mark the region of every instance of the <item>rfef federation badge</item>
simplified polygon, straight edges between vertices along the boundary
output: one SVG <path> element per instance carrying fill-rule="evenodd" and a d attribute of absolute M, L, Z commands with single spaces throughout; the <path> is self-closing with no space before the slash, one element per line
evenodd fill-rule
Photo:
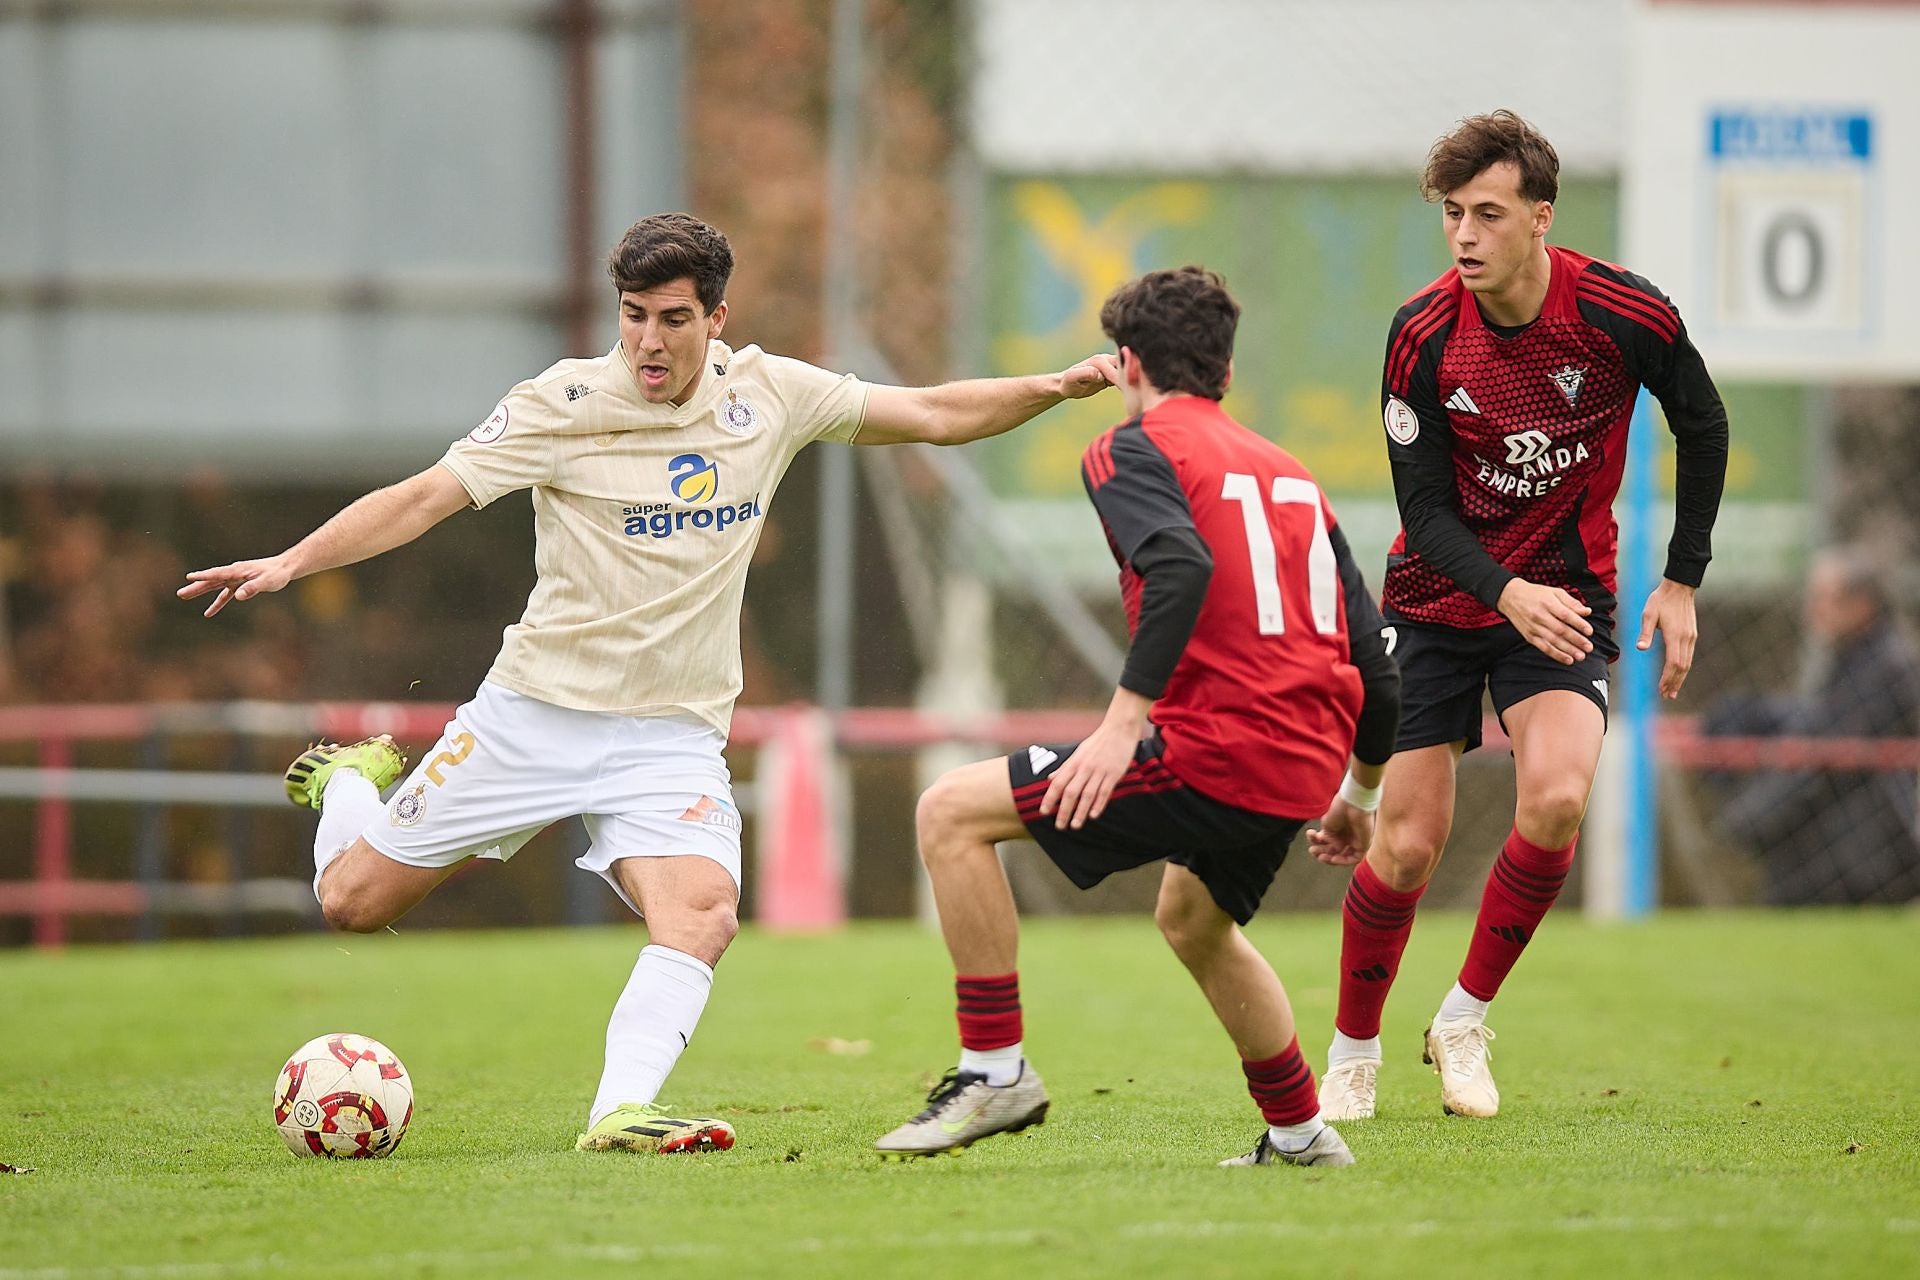
<path fill-rule="evenodd" d="M 492 414 L 470 432 L 468 438 L 476 443 L 485 444 L 494 442 L 504 435 L 509 424 L 510 413 L 504 400 L 493 410 Z"/>

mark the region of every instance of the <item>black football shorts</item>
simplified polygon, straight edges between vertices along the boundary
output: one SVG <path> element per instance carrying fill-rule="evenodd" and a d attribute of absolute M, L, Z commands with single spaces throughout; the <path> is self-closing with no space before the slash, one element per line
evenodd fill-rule
<path fill-rule="evenodd" d="M 1464 740 L 1468 751 L 1482 745 L 1482 691 L 1490 692 L 1496 714 L 1503 717 L 1508 708 L 1542 691 L 1565 689 L 1584 695 L 1607 715 L 1609 695 L 1609 664 L 1602 644 L 1573 665 L 1561 664 L 1526 641 L 1511 623 L 1468 629 L 1390 619 L 1382 632 L 1400 669 L 1402 708 L 1396 752 Z"/>
<path fill-rule="evenodd" d="M 1033 745 L 1008 755 L 1009 774 L 1016 806 L 1031 836 L 1077 887 L 1089 889 L 1111 874 L 1163 859 L 1188 868 L 1205 884 L 1217 905 L 1243 926 L 1252 918 L 1304 822 L 1250 811 L 1216 801 L 1186 786 L 1164 766 L 1162 740 L 1155 734 L 1139 743 L 1132 765 L 1116 785 L 1103 813 L 1077 830 L 1056 828 L 1056 815 L 1042 816 L 1038 810 L 1053 775 L 1079 744 Z"/>

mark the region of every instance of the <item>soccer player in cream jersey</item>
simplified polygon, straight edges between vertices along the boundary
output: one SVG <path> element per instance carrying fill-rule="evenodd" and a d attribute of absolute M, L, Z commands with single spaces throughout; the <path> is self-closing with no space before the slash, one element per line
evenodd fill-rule
<path fill-rule="evenodd" d="M 513 388 L 486 419 L 425 472 L 361 498 L 283 554 L 189 573 L 181 598 L 213 594 L 206 616 L 319 571 L 354 563 L 406 544 L 454 512 L 530 488 L 535 512 L 537 585 L 481 687 L 384 805 L 380 797 L 407 763 L 387 737 L 308 750 L 287 771 L 289 797 L 318 811 L 315 890 L 327 920 L 342 931 L 373 932 L 399 918 L 470 857 L 507 859 L 551 821 L 582 815 L 593 843 L 578 865 L 600 874 L 647 923 L 650 938 L 609 1020 L 605 1067 L 580 1149 L 672 1152 L 728 1149 L 735 1135 L 724 1120 L 672 1114 L 655 1101 L 705 1007 L 716 965 L 737 931 L 741 832 L 722 752 L 741 677 L 738 623 L 747 567 L 778 483 L 799 450 L 811 442 L 959 444 L 1010 430 L 1064 399 L 1090 396 L 1118 379 L 1110 358 L 1099 355 L 1059 373 L 908 388 L 868 384 L 749 346 L 736 352 L 721 342 L 733 253 L 721 232 L 683 213 L 636 222 L 608 259 L 619 305 L 619 342 L 604 357 L 564 360 Z"/>

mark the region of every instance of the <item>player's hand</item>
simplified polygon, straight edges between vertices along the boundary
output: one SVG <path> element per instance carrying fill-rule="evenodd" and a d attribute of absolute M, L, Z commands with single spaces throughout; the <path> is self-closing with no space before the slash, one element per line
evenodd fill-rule
<path fill-rule="evenodd" d="M 1067 399 L 1085 398 L 1120 382 L 1121 375 L 1116 357 L 1109 354 L 1095 354 L 1061 372 L 1061 395 Z"/>
<path fill-rule="evenodd" d="M 225 566 L 194 571 L 187 574 L 188 584 L 177 590 L 178 599 L 192 599 L 211 592 L 219 592 L 202 615 L 211 618 L 229 603 L 248 600 L 259 594 L 280 590 L 292 580 L 294 575 L 285 555 L 265 559 L 236 562 Z"/>
<path fill-rule="evenodd" d="M 1078 829 L 1091 819 L 1097 819 L 1103 812 L 1114 788 L 1132 762 L 1140 739 L 1138 731 L 1106 723 L 1085 739 L 1054 773 L 1040 806 L 1042 816 L 1056 816 L 1056 829 Z"/>
<path fill-rule="evenodd" d="M 1641 629 L 1636 648 L 1643 651 L 1650 649 L 1656 630 L 1661 633 L 1664 641 L 1665 659 L 1659 686 L 1661 697 L 1671 700 L 1676 698 L 1692 666 L 1697 638 L 1697 621 L 1695 603 L 1695 588 L 1664 578 L 1651 594 L 1643 610 Z"/>
<path fill-rule="evenodd" d="M 1563 589 L 1514 578 L 1504 588 L 1498 602 L 1498 611 L 1510 620 L 1526 641 L 1558 662 L 1571 665 L 1592 652 L 1592 624 L 1586 619 L 1592 610 Z"/>
<path fill-rule="evenodd" d="M 1322 863 L 1335 866 L 1350 866 L 1358 863 L 1370 847 L 1375 828 L 1376 813 L 1358 808 L 1336 795 L 1319 828 L 1308 830 L 1309 847 L 1313 856 Z"/>

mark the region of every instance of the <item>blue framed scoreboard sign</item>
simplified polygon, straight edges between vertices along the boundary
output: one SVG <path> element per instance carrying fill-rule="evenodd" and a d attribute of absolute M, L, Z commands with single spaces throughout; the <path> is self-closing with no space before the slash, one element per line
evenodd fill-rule
<path fill-rule="evenodd" d="M 1729 331 L 1841 337 L 1863 335 L 1870 323 L 1870 277 L 1875 130 L 1871 112 L 1852 108 L 1763 108 L 1714 109 L 1708 116 L 1705 140 L 1710 193 L 1704 212 L 1712 219 L 1715 252 L 1705 257 L 1718 324 Z"/>
<path fill-rule="evenodd" d="M 1834 4 L 1772 0 L 1762 3 L 1632 0 L 1622 172 L 1622 261 L 1671 293 L 1716 377 L 1728 381 L 1828 382 L 1920 380 L 1920 163 L 1920 3 Z"/>

